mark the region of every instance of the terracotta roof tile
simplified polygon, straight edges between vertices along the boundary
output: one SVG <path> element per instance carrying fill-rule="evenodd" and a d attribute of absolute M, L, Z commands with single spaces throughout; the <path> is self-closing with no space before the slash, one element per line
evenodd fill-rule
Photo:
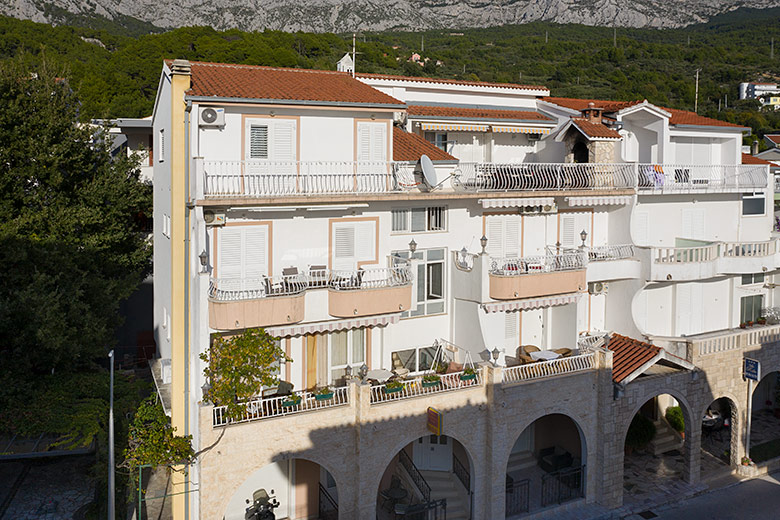
<path fill-rule="evenodd" d="M 548 87 L 537 85 L 525 85 L 509 83 L 496 83 L 476 81 L 471 81 L 441 78 L 419 77 L 402 76 L 385 74 L 356 73 L 356 77 L 370 79 L 379 79 L 428 83 L 447 84 L 501 88 L 507 88 L 523 90 L 543 90 L 548 91 Z"/>
<path fill-rule="evenodd" d="M 594 123 L 584 118 L 572 118 L 573 124 L 577 126 L 586 136 L 594 138 L 621 139 L 621 135 L 616 131 L 607 127 L 603 124 Z"/>
<path fill-rule="evenodd" d="M 419 135 L 407 132 L 399 127 L 393 126 L 393 161 L 418 161 L 423 154 L 428 156 L 432 161 L 456 161 L 458 159 L 430 143 Z"/>
<path fill-rule="evenodd" d="M 299 101 L 338 103 L 353 103 L 379 105 L 403 105 L 404 103 L 373 88 L 351 77 L 348 73 L 340 72 L 304 69 L 282 68 L 247 65 L 200 62 L 191 62 L 192 84 L 189 94 L 196 96 Z"/>
<path fill-rule="evenodd" d="M 772 142 L 776 144 L 780 145 L 780 134 L 765 134 L 764 137 L 768 139 Z"/>
<path fill-rule="evenodd" d="M 600 108 L 607 112 L 614 112 L 643 102 L 639 100 L 631 101 L 617 101 L 605 100 L 552 97 L 542 97 L 542 100 L 567 108 L 580 111 L 587 109 L 592 102 L 596 108 Z"/>
<path fill-rule="evenodd" d="M 682 110 L 659 107 L 663 110 L 671 113 L 670 124 L 673 125 L 685 125 L 708 126 L 725 127 L 740 128 L 744 128 L 743 126 L 734 124 L 728 122 L 705 117 L 692 112 Z"/>
<path fill-rule="evenodd" d="M 763 165 L 768 165 L 772 167 L 776 166 L 772 163 L 763 159 L 747 154 L 743 153 L 742 156 L 742 164 Z"/>
<path fill-rule="evenodd" d="M 489 109 L 465 107 L 433 106 L 423 105 L 409 105 L 407 110 L 409 115 L 453 118 L 484 119 L 506 119 L 526 121 L 553 122 L 553 120 L 538 112 L 534 111 L 525 111 L 509 109 Z"/>
<path fill-rule="evenodd" d="M 613 381 L 619 383 L 625 379 L 643 365 L 655 357 L 661 351 L 660 347 L 628 337 L 617 334 L 612 334 L 609 340 L 608 349 L 613 352 Z"/>

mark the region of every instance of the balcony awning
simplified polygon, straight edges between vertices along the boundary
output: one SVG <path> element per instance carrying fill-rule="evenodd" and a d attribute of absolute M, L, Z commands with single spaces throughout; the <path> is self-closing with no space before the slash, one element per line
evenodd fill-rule
<path fill-rule="evenodd" d="M 443 131 L 477 132 L 487 132 L 488 128 L 488 125 L 484 125 L 463 123 L 433 123 L 423 122 L 421 125 L 422 130 Z"/>
<path fill-rule="evenodd" d="M 484 208 L 506 208 L 513 207 L 536 206 L 545 206 L 554 204 L 554 197 L 530 197 L 528 198 L 512 198 L 490 199 L 480 199 L 480 202 Z"/>
<path fill-rule="evenodd" d="M 530 127 L 518 126 L 504 126 L 492 125 L 492 131 L 495 133 L 510 133 L 533 134 L 541 134 L 546 135 L 550 134 L 551 129 L 547 128 Z"/>
<path fill-rule="evenodd" d="M 632 195 L 617 195 L 613 196 L 596 196 L 574 197 L 567 197 L 566 199 L 570 206 L 585 206 L 608 205 L 626 205 L 631 203 L 632 199 Z"/>
<path fill-rule="evenodd" d="M 521 310 L 530 310 L 568 304 L 576 302 L 583 293 L 571 293 L 567 294 L 539 298 L 518 300 L 503 302 L 487 303 L 482 305 L 483 310 L 488 313 L 493 312 L 503 312 Z"/>
<path fill-rule="evenodd" d="M 400 318 L 400 313 L 386 315 L 340 320 L 302 324 L 289 326 L 271 327 L 265 329 L 270 334 L 277 337 L 288 337 L 325 332 L 351 329 L 374 326 L 384 326 L 397 323 Z"/>

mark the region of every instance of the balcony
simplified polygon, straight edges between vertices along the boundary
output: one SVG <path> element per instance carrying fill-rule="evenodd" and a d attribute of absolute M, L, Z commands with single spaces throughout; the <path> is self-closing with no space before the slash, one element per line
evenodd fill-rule
<path fill-rule="evenodd" d="M 401 387 L 396 392 L 383 385 L 371 386 L 370 403 L 375 404 L 401 400 L 463 389 L 479 387 L 483 385 L 484 378 L 483 369 L 476 367 L 474 375 L 466 375 L 462 372 L 439 375 L 439 382 L 427 382 L 420 376 L 404 380 Z"/>
<path fill-rule="evenodd" d="M 688 165 L 666 164 L 635 164 L 639 194 L 686 193 L 734 192 L 760 190 L 768 188 L 769 171 L 767 166 L 757 165 Z"/>
<path fill-rule="evenodd" d="M 587 249 L 588 260 L 587 269 L 587 282 L 614 280 L 632 278 L 638 278 L 641 273 L 641 262 L 636 256 L 634 245 L 628 244 L 626 245 L 613 245 L 597 246 Z"/>
<path fill-rule="evenodd" d="M 329 290 L 328 299 L 329 315 L 337 317 L 347 318 L 406 311 L 411 307 L 412 285 L 412 274 L 408 266 L 398 266 L 390 268 L 383 268 L 361 269 L 354 271 L 330 271 L 328 285 Z"/>
<path fill-rule="evenodd" d="M 630 164 L 552 163 L 516 163 L 508 164 L 486 163 L 465 163 L 461 162 L 457 171 L 457 187 L 471 191 L 548 191 L 632 189 L 636 187 L 636 165 Z"/>
<path fill-rule="evenodd" d="M 548 255 L 518 258 L 509 258 L 491 259 L 491 267 L 489 273 L 489 296 L 495 300 L 510 300 L 541 297 L 562 294 L 580 292 L 586 289 L 586 268 L 587 256 L 579 251 L 557 255 Z"/>
<path fill-rule="evenodd" d="M 778 249 L 777 240 L 755 242 L 719 242 L 693 247 L 651 248 L 650 253 L 651 260 L 650 279 L 654 281 L 674 280 L 681 281 L 705 279 L 728 274 L 746 274 L 774 270 L 778 262 L 777 255 Z"/>
<path fill-rule="evenodd" d="M 594 369 L 596 368 L 596 355 L 594 351 L 589 351 L 576 355 L 555 359 L 548 361 L 540 361 L 533 363 L 510 367 L 504 369 L 502 375 L 502 382 L 505 384 L 518 383 L 543 378 L 574 373 Z"/>

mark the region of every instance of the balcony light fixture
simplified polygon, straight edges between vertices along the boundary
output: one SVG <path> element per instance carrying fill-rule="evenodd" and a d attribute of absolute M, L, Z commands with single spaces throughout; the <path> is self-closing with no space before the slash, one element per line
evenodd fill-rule
<path fill-rule="evenodd" d="M 488 240 L 488 238 L 484 235 L 483 235 L 480 240 L 480 244 L 482 249 L 481 253 L 484 254 L 486 253 L 486 248 Z"/>
<path fill-rule="evenodd" d="M 409 243 L 409 249 L 412 254 L 414 254 L 415 253 L 417 248 L 417 244 L 415 240 L 413 238 Z"/>
<path fill-rule="evenodd" d="M 205 273 L 209 271 L 207 266 L 208 260 L 208 256 L 205 250 L 203 250 L 198 257 L 200 261 L 201 267 L 201 273 Z"/>
<path fill-rule="evenodd" d="M 582 241 L 582 247 L 585 247 L 585 242 L 587 238 L 588 235 L 587 231 L 583 229 L 580 234 L 580 237 Z"/>
<path fill-rule="evenodd" d="M 206 397 L 210 390 L 211 390 L 211 386 L 208 380 L 206 380 L 206 382 L 202 385 L 201 389 L 202 391 L 203 401 L 206 402 Z"/>
<path fill-rule="evenodd" d="M 499 357 L 500 353 L 500 352 L 496 346 L 491 352 L 491 356 L 493 360 L 494 366 L 497 366 L 497 361 Z"/>
<path fill-rule="evenodd" d="M 352 375 L 352 367 L 349 365 L 348 364 L 345 368 L 345 377 L 346 379 L 350 379 Z"/>
<path fill-rule="evenodd" d="M 359 375 L 361 379 L 365 379 L 369 370 L 367 365 L 365 363 L 360 367 L 359 371 Z"/>

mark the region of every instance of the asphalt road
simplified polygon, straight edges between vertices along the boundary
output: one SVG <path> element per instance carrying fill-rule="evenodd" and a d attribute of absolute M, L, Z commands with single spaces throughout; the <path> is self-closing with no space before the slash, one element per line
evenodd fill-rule
<path fill-rule="evenodd" d="M 724 489 L 719 489 L 683 502 L 676 506 L 662 511 L 655 511 L 659 520 L 719 520 L 776 519 L 780 518 L 780 471 L 770 475 L 740 483 Z"/>

